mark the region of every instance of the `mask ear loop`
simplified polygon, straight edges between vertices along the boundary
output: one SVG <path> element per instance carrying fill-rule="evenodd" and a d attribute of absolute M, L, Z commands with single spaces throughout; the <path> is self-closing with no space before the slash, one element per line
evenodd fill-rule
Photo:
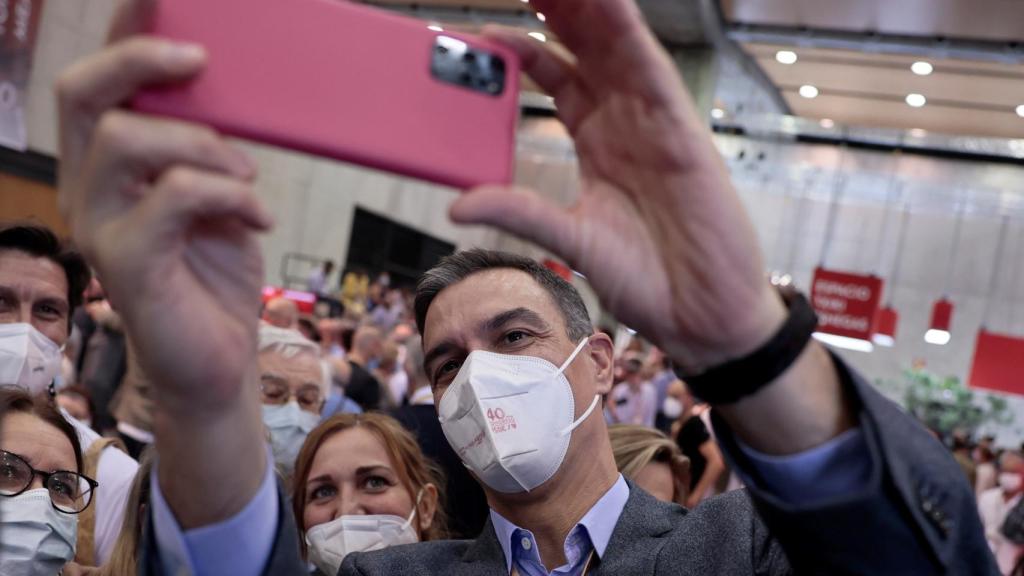
<path fill-rule="evenodd" d="M 600 399 L 600 395 L 595 394 L 594 398 L 589 407 L 581 416 L 571 424 L 558 433 L 562 436 L 569 434 L 589 417 L 598 405 Z M 558 374 L 562 374 L 577 356 L 584 347 L 589 341 L 589 337 L 584 337 L 573 352 L 558 370 Z"/>
<path fill-rule="evenodd" d="M 412 510 L 408 518 L 401 529 L 404 530 L 410 526 L 412 522 L 418 511 L 418 508 L 421 502 L 422 497 L 424 490 L 422 486 L 417 495 L 416 501 Z"/>

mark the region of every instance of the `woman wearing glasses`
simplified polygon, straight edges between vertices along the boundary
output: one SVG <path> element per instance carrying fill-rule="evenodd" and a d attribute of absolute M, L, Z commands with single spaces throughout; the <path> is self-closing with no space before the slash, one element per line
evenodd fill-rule
<path fill-rule="evenodd" d="M 32 397 L 20 388 L 0 387 L 0 534 L 0 574 L 26 576 L 51 576 L 60 572 L 75 555 L 78 515 L 90 505 L 97 482 L 81 474 L 83 459 L 78 438 L 74 429 L 46 399 Z"/>

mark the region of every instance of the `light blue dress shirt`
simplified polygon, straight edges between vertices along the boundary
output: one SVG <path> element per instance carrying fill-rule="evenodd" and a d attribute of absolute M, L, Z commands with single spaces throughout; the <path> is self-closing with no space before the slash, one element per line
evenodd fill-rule
<path fill-rule="evenodd" d="M 156 473 L 152 474 L 151 485 L 155 536 L 165 574 L 175 576 L 181 574 L 210 575 L 257 576 L 262 573 L 273 547 L 279 518 L 277 494 L 272 466 L 268 466 L 267 476 L 253 500 L 237 516 L 217 524 L 182 532 L 160 491 Z M 807 506 L 862 488 L 870 477 L 872 462 L 862 430 L 855 428 L 813 449 L 792 456 L 774 457 L 759 453 L 741 444 L 741 448 L 761 477 L 764 484 L 757 487 L 775 495 L 786 503 Z M 591 550 L 601 558 L 628 498 L 629 490 L 621 476 L 618 481 L 591 509 L 568 535 L 564 546 L 568 564 L 549 573 L 542 567 L 533 534 L 512 524 L 492 510 L 491 518 L 510 571 L 514 560 L 521 576 L 578 576 Z M 744 478 L 748 485 L 755 485 L 749 476 Z"/>
<path fill-rule="evenodd" d="M 564 552 L 568 563 L 549 572 L 545 568 L 541 560 L 534 535 L 530 531 L 518 527 L 491 509 L 490 516 L 497 538 L 503 549 L 508 573 L 515 566 L 520 576 L 576 576 L 581 574 L 592 551 L 600 558 L 604 554 L 614 529 L 629 497 L 629 488 L 620 474 L 618 480 L 594 505 L 567 535 L 564 545 Z"/>

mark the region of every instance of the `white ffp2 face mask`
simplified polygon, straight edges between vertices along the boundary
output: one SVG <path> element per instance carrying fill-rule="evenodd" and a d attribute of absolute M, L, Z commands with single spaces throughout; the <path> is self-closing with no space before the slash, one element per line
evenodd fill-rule
<path fill-rule="evenodd" d="M 74 559 L 77 534 L 77 516 L 60 512 L 53 508 L 47 489 L 34 489 L 13 497 L 0 497 L 0 574 L 7 576 L 52 576 L 59 573 L 66 563 Z"/>
<path fill-rule="evenodd" d="M 330 522 L 315 526 L 306 533 L 309 560 L 323 573 L 329 575 L 337 574 L 344 559 L 349 553 L 374 551 L 398 545 L 415 543 L 419 541 L 417 533 L 412 525 L 422 494 L 422 489 L 408 518 L 403 518 L 391 515 L 343 515 Z"/>
<path fill-rule="evenodd" d="M 533 490 L 551 478 L 559 469 L 565 457 L 573 430 L 593 412 L 601 397 L 596 395 L 587 410 L 574 422 L 575 400 L 571 386 L 564 373 L 589 340 L 584 338 L 560 368 L 539 357 L 506 355 L 482 351 L 472 352 L 441 399 L 437 410 L 446 438 L 466 466 L 491 489 L 504 493 L 515 493 Z"/>
<path fill-rule="evenodd" d="M 35 395 L 46 391 L 49 385 L 58 374 L 61 366 L 61 347 L 40 332 L 29 323 L 0 323 L 0 385 L 16 385 Z"/>
<path fill-rule="evenodd" d="M 307 435 L 318 425 L 319 416 L 301 409 L 296 402 L 292 401 L 282 405 L 262 405 L 262 419 L 270 434 L 272 451 L 274 456 L 275 463 L 289 474 L 294 470 L 295 462 Z"/>

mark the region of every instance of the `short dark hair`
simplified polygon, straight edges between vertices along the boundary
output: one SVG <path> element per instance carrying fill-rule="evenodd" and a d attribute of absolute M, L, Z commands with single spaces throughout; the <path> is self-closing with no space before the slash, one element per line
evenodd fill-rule
<path fill-rule="evenodd" d="M 46 258 L 58 264 L 64 271 L 68 285 L 69 323 L 71 313 L 82 304 L 83 295 L 92 277 L 91 270 L 82 255 L 60 240 L 52 230 L 44 226 L 30 223 L 20 223 L 6 224 L 0 223 L 0 250 L 18 250 L 38 258 Z"/>
<path fill-rule="evenodd" d="M 0 421 L 10 413 L 22 413 L 35 416 L 56 428 L 67 437 L 73 448 L 78 473 L 84 474 L 83 456 L 79 439 L 75 429 L 49 400 L 45 395 L 32 396 L 24 389 L 16 386 L 6 385 L 0 385 Z"/>
<path fill-rule="evenodd" d="M 527 273 L 548 293 L 560 310 L 564 320 L 568 337 L 575 342 L 593 333 L 593 327 L 587 309 L 578 291 L 568 282 L 534 260 L 511 253 L 480 249 L 474 249 L 453 254 L 442 259 L 437 265 L 422 276 L 417 286 L 414 306 L 418 331 L 423 334 L 426 316 L 430 306 L 439 293 L 448 287 L 476 273 L 493 269 L 513 269 Z"/>

